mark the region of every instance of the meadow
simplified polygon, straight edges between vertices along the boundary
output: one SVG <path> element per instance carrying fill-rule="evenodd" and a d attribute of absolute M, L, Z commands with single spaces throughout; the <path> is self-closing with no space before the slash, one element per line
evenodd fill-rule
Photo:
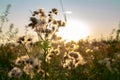
<path fill-rule="evenodd" d="M 13 24 L 10 25 L 9 30 L 9 31 L 5 33 L 1 30 L 0 35 L 0 80 L 120 80 L 120 47 L 119 32 L 120 32 L 119 28 L 115 31 L 114 32 L 114 38 L 111 33 L 111 35 L 107 40 L 103 39 L 99 40 L 93 39 L 94 40 L 84 39 L 86 40 L 80 39 L 80 40 L 76 42 L 74 41 L 66 42 L 60 37 L 54 34 L 59 30 L 60 27 L 64 27 L 67 21 L 57 20 L 53 17 L 58 14 L 58 9 L 54 8 L 50 10 L 48 14 L 45 13 L 43 9 L 41 9 L 34 11 L 32 17 L 30 17 L 30 19 L 31 23 L 26 27 L 29 27 L 35 31 L 37 33 L 38 37 L 38 41 L 34 42 L 32 36 L 26 34 L 17 38 L 16 37 L 16 36 L 18 32 L 15 28 L 14 30 Z M 1 27 L 5 22 L 7 16 L 3 16 L 2 18 L 1 16 Z M 6 15 L 8 15 L 7 11 L 9 10 L 6 10 Z"/>

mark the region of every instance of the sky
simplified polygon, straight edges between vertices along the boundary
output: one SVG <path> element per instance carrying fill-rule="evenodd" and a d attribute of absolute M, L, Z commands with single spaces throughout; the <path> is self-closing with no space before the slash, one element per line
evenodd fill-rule
<path fill-rule="evenodd" d="M 90 35 L 94 37 L 103 36 L 109 35 L 112 31 L 112 29 L 117 28 L 119 24 L 120 20 L 120 0 L 62 0 L 65 11 L 70 11 L 73 13 L 66 15 L 68 20 L 71 19 L 76 21 L 83 22 L 88 25 L 89 28 L 91 33 Z M 61 10 L 60 0 L 0 0 L 0 13 L 2 13 L 5 9 L 7 4 L 11 4 L 12 5 L 10 9 L 10 13 L 8 17 L 10 22 L 10 23 L 14 23 L 15 27 L 19 28 L 20 32 L 23 32 L 25 24 L 26 25 L 28 25 L 29 21 L 29 17 L 31 17 L 31 12 L 29 11 L 33 11 L 40 8 L 44 8 L 47 12 L 48 11 L 53 8 L 57 8 L 60 12 L 62 9 Z M 64 16 L 60 15 L 60 18 L 63 19 L 63 17 Z M 7 27 L 4 27 L 5 31 Z"/>

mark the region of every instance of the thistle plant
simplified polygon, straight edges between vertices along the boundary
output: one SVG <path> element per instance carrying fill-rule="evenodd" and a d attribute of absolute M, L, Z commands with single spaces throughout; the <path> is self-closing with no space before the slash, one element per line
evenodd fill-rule
<path fill-rule="evenodd" d="M 30 18 L 31 23 L 28 25 L 32 27 L 32 29 L 33 29 L 37 32 L 39 39 L 40 40 L 44 41 L 49 40 L 51 40 L 53 35 L 56 33 L 54 32 L 57 32 L 59 28 L 59 27 L 64 26 L 65 26 L 65 21 L 58 20 L 54 19 L 53 15 L 54 17 L 54 15 L 58 15 L 58 10 L 55 8 L 52 9 L 52 10 L 48 12 L 48 14 L 45 13 L 44 9 L 38 9 L 38 10 L 33 12 L 33 17 Z"/>
<path fill-rule="evenodd" d="M 39 40 L 40 40 L 40 46 L 44 51 L 43 60 L 44 70 L 45 74 L 44 72 L 44 77 L 46 80 L 46 69 L 47 71 L 46 66 L 47 66 L 46 61 L 46 57 L 48 53 L 48 50 L 50 46 L 49 47 L 50 42 L 52 39 L 54 34 L 58 31 L 59 27 L 64 26 L 65 26 L 65 22 L 63 21 L 54 19 L 53 15 L 54 17 L 54 15 L 58 15 L 58 10 L 55 8 L 52 9 L 52 10 L 48 12 L 48 14 L 45 13 L 44 9 L 38 9 L 38 10 L 33 12 L 33 16 L 35 16 L 30 18 L 31 22 L 31 23 L 28 25 L 32 27 L 32 29 L 33 29 L 37 32 Z"/>
<path fill-rule="evenodd" d="M 50 50 L 51 46 L 50 45 L 53 39 L 55 34 L 59 29 L 60 27 L 65 26 L 66 22 L 64 21 L 55 19 L 54 16 L 58 15 L 59 14 L 57 9 L 55 8 L 51 9 L 47 14 L 44 10 L 45 9 L 39 9 L 33 12 L 32 17 L 30 17 L 30 19 L 31 23 L 27 25 L 29 26 L 37 33 L 39 41 L 35 44 L 38 44 L 39 48 L 39 54 L 37 54 L 41 56 L 33 56 L 34 54 L 32 53 L 33 49 L 31 50 L 29 49 L 33 46 L 34 46 L 32 42 L 32 38 L 31 38 L 27 36 L 20 37 L 17 41 L 18 44 L 22 46 L 25 50 L 25 52 L 26 54 L 21 56 L 20 54 L 16 60 L 15 59 L 15 64 L 17 67 L 17 68 L 15 67 L 15 69 L 22 69 L 18 71 L 17 72 L 16 70 L 16 74 L 12 75 L 13 74 L 12 71 L 14 71 L 14 67 L 11 71 L 10 71 L 8 75 L 11 77 L 17 77 L 21 76 L 21 73 L 17 73 L 18 72 L 23 72 L 27 75 L 29 75 L 32 80 L 38 73 L 40 75 L 41 73 L 41 78 L 42 80 L 46 80 L 49 75 L 48 71 L 47 73 L 48 60 L 47 62 L 48 56 L 50 54 L 47 54 L 51 52 L 48 52 L 52 50 Z M 60 53 L 57 50 L 53 52 L 58 53 Z"/>

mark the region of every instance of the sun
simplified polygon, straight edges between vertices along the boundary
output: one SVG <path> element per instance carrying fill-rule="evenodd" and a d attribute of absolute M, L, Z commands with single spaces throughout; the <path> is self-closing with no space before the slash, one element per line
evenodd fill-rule
<path fill-rule="evenodd" d="M 84 39 L 90 35 L 90 30 L 87 24 L 85 24 L 85 23 L 78 20 L 68 20 L 67 23 L 66 27 L 63 27 L 59 28 L 59 33 L 58 31 L 57 35 L 63 37 L 61 38 L 67 41 L 71 41 L 72 40 L 77 41 L 81 39 Z"/>

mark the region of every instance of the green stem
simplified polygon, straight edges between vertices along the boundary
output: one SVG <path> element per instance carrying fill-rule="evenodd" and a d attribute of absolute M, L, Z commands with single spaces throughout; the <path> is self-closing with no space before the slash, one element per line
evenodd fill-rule
<path fill-rule="evenodd" d="M 44 80 L 46 80 L 46 75 L 47 65 L 46 60 L 46 56 L 48 52 L 47 49 L 43 49 L 45 50 L 44 55 Z"/>

